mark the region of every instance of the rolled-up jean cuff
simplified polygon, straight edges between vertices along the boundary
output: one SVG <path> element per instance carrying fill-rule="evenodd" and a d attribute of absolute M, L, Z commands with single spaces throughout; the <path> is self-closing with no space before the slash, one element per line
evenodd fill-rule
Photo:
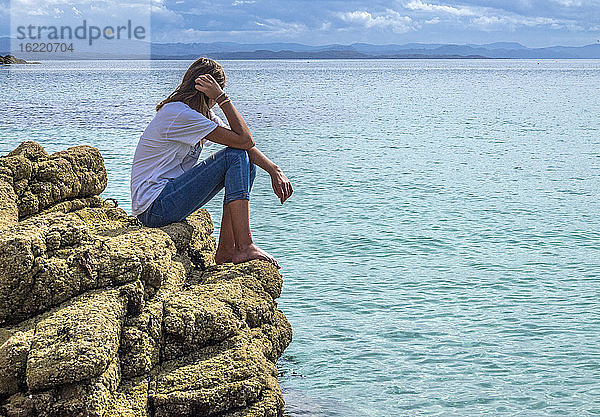
<path fill-rule="evenodd" d="M 250 199 L 250 195 L 248 192 L 242 191 L 243 192 L 239 192 L 224 196 L 224 204 L 228 204 L 229 202 L 242 199 L 248 200 Z"/>

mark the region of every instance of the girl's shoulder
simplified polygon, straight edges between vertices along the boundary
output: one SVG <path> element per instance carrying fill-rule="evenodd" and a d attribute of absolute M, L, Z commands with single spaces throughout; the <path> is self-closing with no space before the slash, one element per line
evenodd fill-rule
<path fill-rule="evenodd" d="M 173 101 L 175 102 L 170 102 L 163 105 L 159 112 L 164 111 L 163 116 L 170 117 L 168 116 L 175 117 L 186 119 L 190 119 L 195 120 L 199 118 L 202 119 L 206 119 L 206 117 L 192 108 L 186 104 L 180 101 Z"/>
<path fill-rule="evenodd" d="M 174 102 L 169 102 L 164 104 L 159 111 L 160 112 L 167 113 L 184 111 L 191 108 L 184 103 L 180 101 L 172 101 Z"/>

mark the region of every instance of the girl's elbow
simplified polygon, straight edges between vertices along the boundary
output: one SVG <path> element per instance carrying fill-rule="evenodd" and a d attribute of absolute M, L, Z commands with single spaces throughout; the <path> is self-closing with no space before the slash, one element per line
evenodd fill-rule
<path fill-rule="evenodd" d="M 254 139 L 250 136 L 246 137 L 245 137 L 241 145 L 242 149 L 249 149 L 255 146 L 255 142 Z"/>

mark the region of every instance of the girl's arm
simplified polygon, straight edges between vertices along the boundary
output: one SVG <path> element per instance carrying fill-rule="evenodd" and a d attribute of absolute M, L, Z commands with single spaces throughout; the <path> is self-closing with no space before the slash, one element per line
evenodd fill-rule
<path fill-rule="evenodd" d="M 274 163 L 255 146 L 246 150 L 248 154 L 250 162 L 260 167 L 270 174 L 271 177 L 272 187 L 275 193 L 279 198 L 282 205 L 286 199 L 290 197 L 293 192 L 293 189 L 290 181 L 284 174 L 280 167 Z"/>
<path fill-rule="evenodd" d="M 228 120 L 231 130 L 218 126 L 205 137 L 212 142 L 223 144 L 229 146 L 238 147 L 247 151 L 250 162 L 257 165 L 269 173 L 271 177 L 272 186 L 275 193 L 280 199 L 282 204 L 290 197 L 293 191 L 290 181 L 283 173 L 280 167 L 275 164 L 260 151 L 256 148 L 254 140 L 246 123 L 230 100 L 219 106 Z M 196 80 L 196 89 L 206 94 L 208 98 L 214 100 L 221 95 L 223 91 L 214 78 L 209 74 L 202 74 Z"/>
<path fill-rule="evenodd" d="M 248 127 L 244 120 L 230 100 L 221 106 L 221 109 L 225 115 L 231 129 L 218 126 L 205 137 L 212 142 L 242 149 L 248 149 L 254 146 L 255 143 Z M 195 88 L 206 95 L 210 99 L 215 100 L 223 91 L 215 79 L 209 74 L 204 74 L 195 79 L 196 84 Z"/>
<path fill-rule="evenodd" d="M 251 162 L 265 170 L 265 171 L 271 175 L 280 168 L 274 163 L 255 146 L 247 150 L 248 155 Z"/>

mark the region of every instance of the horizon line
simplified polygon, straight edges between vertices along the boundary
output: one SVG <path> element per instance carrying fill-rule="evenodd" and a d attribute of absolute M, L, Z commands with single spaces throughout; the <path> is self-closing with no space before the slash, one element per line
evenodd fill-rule
<path fill-rule="evenodd" d="M 577 45 L 568 45 L 554 44 L 543 46 L 528 46 L 518 41 L 511 41 L 507 40 L 481 43 L 458 43 L 452 42 L 448 43 L 438 42 L 423 42 L 415 41 L 400 43 L 372 43 L 361 41 L 355 41 L 351 43 L 338 43 L 316 44 L 304 43 L 300 41 L 273 41 L 251 42 L 244 42 L 223 40 L 206 42 L 198 41 L 157 41 L 137 40 L 137 42 L 147 42 L 151 44 L 174 44 L 178 43 L 185 44 L 203 44 L 226 43 L 231 43 L 243 45 L 251 45 L 272 44 L 276 43 L 285 44 L 298 44 L 313 47 L 322 47 L 334 45 L 345 46 L 351 46 L 357 44 L 362 44 L 376 46 L 387 46 L 391 45 L 400 46 L 412 44 L 423 45 L 446 45 L 469 46 L 471 45 L 480 46 L 492 45 L 502 43 L 513 44 L 517 44 L 528 49 L 540 49 L 556 47 L 572 48 L 576 48 L 595 45 L 600 45 L 600 41 Z M 0 39 L 6 38 L 10 40 L 18 38 L 13 36 L 9 36 L 3 35 Z"/>

